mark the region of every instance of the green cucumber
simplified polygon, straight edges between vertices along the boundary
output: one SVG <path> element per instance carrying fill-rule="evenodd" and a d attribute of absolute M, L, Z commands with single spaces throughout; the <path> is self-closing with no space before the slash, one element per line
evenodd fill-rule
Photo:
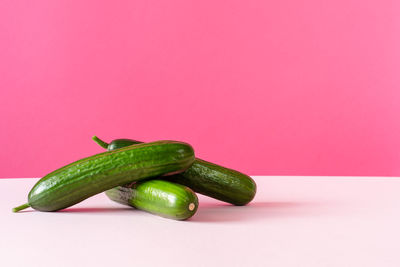
<path fill-rule="evenodd" d="M 185 170 L 194 162 L 194 151 L 190 145 L 182 142 L 172 141 L 157 141 L 150 143 L 144 143 L 139 145 L 129 146 L 116 150 L 102 153 L 82 159 L 65 166 L 46 175 L 37 182 L 28 194 L 28 203 L 24 204 L 13 209 L 14 212 L 30 207 L 40 211 L 54 211 L 66 208 L 82 201 L 87 198 L 117 186 L 155 176 L 176 174 Z"/>
<path fill-rule="evenodd" d="M 109 144 L 100 139 L 96 136 L 93 136 L 93 140 L 102 147 L 110 151 L 120 148 L 136 144 L 140 144 L 144 142 L 142 142 L 130 139 L 118 139 L 114 140 L 110 143 Z"/>
<path fill-rule="evenodd" d="M 188 187 L 178 184 L 163 180 L 154 179 L 154 180 L 143 181 L 134 183 L 128 186 L 119 186 L 105 191 L 106 195 L 112 200 L 121 204 L 127 205 L 167 218 L 178 220 L 185 220 L 193 216 L 197 210 L 198 206 L 198 199 L 195 193 Z"/>
<path fill-rule="evenodd" d="M 214 164 L 200 159 L 196 158 L 193 164 L 185 171 L 183 173 L 163 178 L 164 179 L 187 186 L 196 192 L 216 199 L 236 205 L 246 205 L 253 199 L 256 193 L 256 184 L 253 179 L 246 175 L 237 171 Z M 109 150 L 119 149 L 125 146 L 137 144 L 142 142 L 128 139 L 117 139 L 108 144 L 94 135 L 93 140 L 101 146 Z"/>

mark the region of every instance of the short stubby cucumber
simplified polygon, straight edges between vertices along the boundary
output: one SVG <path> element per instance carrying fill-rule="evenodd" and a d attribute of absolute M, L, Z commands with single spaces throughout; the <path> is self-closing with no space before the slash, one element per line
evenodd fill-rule
<path fill-rule="evenodd" d="M 198 199 L 195 193 L 189 188 L 185 186 L 164 180 L 154 179 L 155 180 L 142 181 L 134 183 L 128 186 L 119 186 L 106 191 L 105 192 L 110 199 L 121 204 L 127 205 L 167 218 L 178 220 L 185 220 L 191 217 L 196 213 L 198 206 Z"/>
<path fill-rule="evenodd" d="M 185 170 L 194 162 L 194 152 L 192 147 L 188 144 L 182 142 L 172 141 L 155 141 L 157 142 L 145 143 L 138 145 L 127 146 L 123 148 L 94 155 L 77 161 L 65 166 L 46 175 L 37 182 L 28 194 L 28 203 L 24 204 L 13 209 L 14 212 L 30 207 L 40 211 L 54 211 L 66 208 L 82 201 L 87 198 L 115 187 L 151 177 L 176 174 Z"/>
<path fill-rule="evenodd" d="M 193 164 L 185 171 L 179 174 L 162 178 L 167 180 L 187 186 L 196 192 L 216 199 L 236 205 L 246 205 L 253 199 L 256 193 L 256 182 L 248 176 L 235 170 L 227 168 L 196 158 Z M 120 149 L 128 145 L 137 145 L 143 142 L 129 139 L 118 139 L 114 140 L 109 144 L 94 136 L 93 140 L 105 149 L 110 150 Z"/>

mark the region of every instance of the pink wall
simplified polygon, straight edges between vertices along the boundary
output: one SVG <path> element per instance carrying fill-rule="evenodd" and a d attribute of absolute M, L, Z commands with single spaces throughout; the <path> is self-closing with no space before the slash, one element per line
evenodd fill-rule
<path fill-rule="evenodd" d="M 347 0 L 325 1 L 317 0 L 251 1 L 174 1 L 0 1 L 0 137 L 1 141 L 0 177 L 39 177 L 71 161 L 102 151 L 90 139 L 95 134 L 107 140 L 123 137 L 142 140 L 175 139 L 190 142 L 195 148 L 197 156 L 254 175 L 339 175 L 400 176 L 400 6 L 398 0 Z"/>

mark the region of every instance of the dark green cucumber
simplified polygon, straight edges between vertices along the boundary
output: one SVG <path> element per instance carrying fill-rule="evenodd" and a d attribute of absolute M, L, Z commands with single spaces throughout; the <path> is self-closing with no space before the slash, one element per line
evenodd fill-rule
<path fill-rule="evenodd" d="M 183 171 L 189 167 L 194 161 L 194 153 L 192 148 L 189 144 L 173 141 L 156 141 L 158 142 L 144 143 L 139 145 L 129 146 L 116 150 L 102 153 L 79 160 L 50 173 L 39 180 L 28 194 L 28 203 L 22 205 L 13 209 L 16 212 L 29 206 L 37 210 L 44 211 L 56 211 L 73 205 L 80 202 L 89 197 L 117 186 L 155 176 L 175 174 Z"/>
<path fill-rule="evenodd" d="M 253 199 L 256 193 L 256 184 L 253 179 L 246 175 L 237 171 L 214 164 L 200 159 L 196 158 L 192 166 L 183 173 L 163 178 L 164 179 L 178 183 L 187 186 L 196 192 L 226 202 L 236 205 L 246 205 Z M 103 147 L 109 150 L 118 149 L 128 145 L 140 144 L 142 142 L 128 139 L 115 139 L 109 145 L 94 135 L 93 140 Z"/>
<path fill-rule="evenodd" d="M 142 142 L 130 139 L 118 139 L 114 140 L 110 143 L 109 144 L 100 139 L 96 136 L 93 136 L 93 140 L 102 147 L 110 151 L 120 148 L 136 144 L 140 144 L 144 142 Z"/>
<path fill-rule="evenodd" d="M 153 180 L 143 181 L 132 184 L 128 186 L 119 186 L 106 191 L 106 195 L 113 201 L 155 214 L 167 218 L 178 220 L 186 220 L 194 215 L 198 207 L 198 199 L 195 193 L 189 188 L 185 186 L 167 181 L 163 180 L 155 179 Z"/>

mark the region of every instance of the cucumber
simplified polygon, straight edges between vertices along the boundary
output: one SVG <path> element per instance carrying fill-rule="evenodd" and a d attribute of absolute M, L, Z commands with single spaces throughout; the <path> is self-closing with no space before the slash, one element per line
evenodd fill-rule
<path fill-rule="evenodd" d="M 13 209 L 14 212 L 30 207 L 40 211 L 54 211 L 66 208 L 80 202 L 89 197 L 117 186 L 124 185 L 131 182 L 155 176 L 175 174 L 183 171 L 189 167 L 194 161 L 194 152 L 191 146 L 185 143 L 174 141 L 157 141 L 150 143 L 144 143 L 139 145 L 129 146 L 116 150 L 102 153 L 82 159 L 65 166 L 46 175 L 37 182 L 28 194 L 28 203 L 24 204 Z"/>
<path fill-rule="evenodd" d="M 246 205 L 253 199 L 256 193 L 256 184 L 253 179 L 246 175 L 237 171 L 227 168 L 196 158 L 193 164 L 185 171 L 183 173 L 163 178 L 163 179 L 187 186 L 196 192 L 216 199 L 236 205 Z M 128 139 L 118 139 L 114 140 L 109 144 L 94 136 L 93 140 L 104 148 L 109 150 L 118 149 L 128 145 L 140 144 L 142 142 Z"/>
<path fill-rule="evenodd" d="M 113 201 L 155 214 L 167 218 L 178 220 L 185 220 L 193 216 L 197 210 L 198 206 L 198 199 L 195 193 L 189 188 L 185 186 L 163 180 L 156 179 L 152 180 L 144 181 L 133 183 L 128 186 L 119 186 L 105 191 L 106 195 Z"/>
<path fill-rule="evenodd" d="M 142 142 L 130 139 L 118 139 L 114 140 L 108 144 L 109 143 L 106 143 L 102 140 L 97 137 L 98 136 L 93 136 L 93 140 L 102 147 L 110 151 L 120 148 L 136 144 L 140 144 L 144 142 Z"/>

